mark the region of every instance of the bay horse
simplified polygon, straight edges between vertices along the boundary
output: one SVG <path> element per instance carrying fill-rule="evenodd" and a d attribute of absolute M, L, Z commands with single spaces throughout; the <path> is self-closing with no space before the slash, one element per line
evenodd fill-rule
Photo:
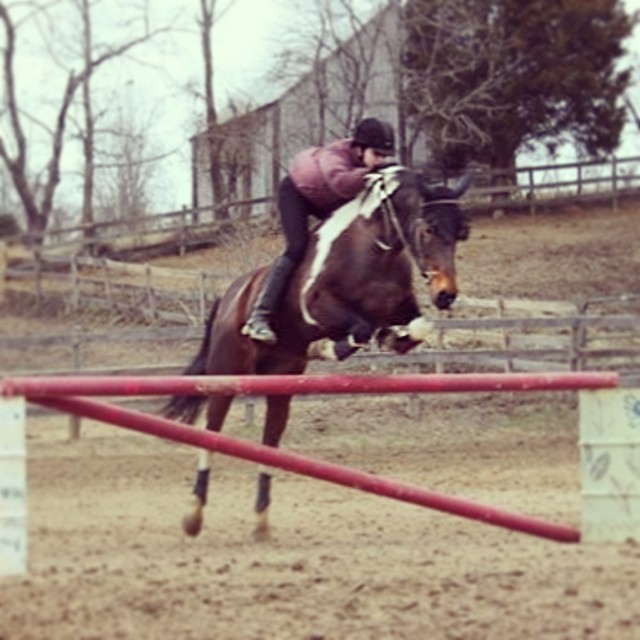
<path fill-rule="evenodd" d="M 212 306 L 199 352 L 184 373 L 188 375 L 303 374 L 310 359 L 343 360 L 367 344 L 374 335 L 384 347 L 404 354 L 430 334 L 430 323 L 422 317 L 413 287 L 413 267 L 425 278 L 432 304 L 440 310 L 449 309 L 457 295 L 455 260 L 456 242 L 468 238 L 469 222 L 457 202 L 470 183 L 466 178 L 455 188 L 429 185 L 421 173 L 401 166 L 390 166 L 367 175 L 368 186 L 354 199 L 337 210 L 310 232 L 309 246 L 271 323 L 279 339 L 275 346 L 256 342 L 240 333 L 269 270 L 266 266 L 238 277 Z M 206 429 L 220 432 L 234 396 L 215 395 L 208 398 L 201 396 L 173 396 L 162 410 L 165 416 L 194 424 L 203 404 L 208 401 Z M 202 450 L 199 455 L 192 510 L 183 519 L 184 532 L 195 536 L 201 531 L 209 481 L 211 452 Z M 277 448 L 288 423 L 291 395 L 268 395 L 262 444 Z M 268 537 L 267 511 L 270 503 L 271 475 L 263 470 L 258 475 L 256 539 Z"/>

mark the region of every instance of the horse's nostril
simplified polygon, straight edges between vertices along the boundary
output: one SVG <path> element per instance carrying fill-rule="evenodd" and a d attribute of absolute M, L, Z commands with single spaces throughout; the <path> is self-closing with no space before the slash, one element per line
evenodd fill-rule
<path fill-rule="evenodd" d="M 441 310 L 448 309 L 452 305 L 456 298 L 456 292 L 440 291 L 437 296 L 435 302 L 436 306 Z"/>

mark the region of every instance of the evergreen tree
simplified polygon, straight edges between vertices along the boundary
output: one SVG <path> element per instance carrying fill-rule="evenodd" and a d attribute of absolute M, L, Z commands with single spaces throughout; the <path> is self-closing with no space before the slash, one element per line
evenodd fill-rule
<path fill-rule="evenodd" d="M 435 161 L 442 166 L 460 165 L 472 159 L 487 163 L 493 168 L 509 168 L 514 165 L 516 153 L 535 141 L 546 143 L 551 148 L 571 139 L 580 150 L 591 156 L 611 153 L 618 145 L 626 113 L 621 99 L 630 82 L 630 70 L 616 68 L 617 61 L 624 54 L 623 43 L 637 21 L 638 15 L 628 16 L 620 0 L 410 0 L 406 6 L 405 18 L 408 36 L 403 60 L 405 73 L 405 110 L 428 130 Z"/>

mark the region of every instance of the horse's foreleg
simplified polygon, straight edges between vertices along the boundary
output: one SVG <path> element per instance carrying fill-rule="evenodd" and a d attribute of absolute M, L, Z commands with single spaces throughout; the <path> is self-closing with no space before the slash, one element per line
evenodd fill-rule
<path fill-rule="evenodd" d="M 434 334 L 434 323 L 421 316 L 417 317 L 407 324 L 406 329 L 411 340 L 418 342 L 422 342 Z"/>
<path fill-rule="evenodd" d="M 380 330 L 377 335 L 377 341 L 379 346 L 385 349 L 391 350 L 402 355 L 406 353 L 421 343 L 421 341 L 413 339 L 407 327 L 400 327 L 394 326 L 392 327 L 386 327 Z"/>
<path fill-rule="evenodd" d="M 350 312 L 350 316 L 351 325 L 345 338 L 337 341 L 333 341 L 327 338 L 316 341 L 310 344 L 307 350 L 307 358 L 310 359 L 341 361 L 347 358 L 364 347 L 367 346 L 373 334 L 374 330 L 371 324 L 359 316 Z"/>
<path fill-rule="evenodd" d="M 346 338 L 338 341 L 334 341 L 328 338 L 318 340 L 311 343 L 307 349 L 307 360 L 337 361 L 342 361 L 368 344 L 364 343 L 355 342 L 351 335 Z"/>
<path fill-rule="evenodd" d="M 266 416 L 262 442 L 265 445 L 277 448 L 287 425 L 291 400 L 291 396 L 268 396 Z M 272 475 L 267 469 L 259 472 L 256 505 L 257 522 L 253 538 L 259 541 L 269 539 L 268 509 L 271 501 L 271 483 Z"/>
<path fill-rule="evenodd" d="M 183 529 L 189 536 L 196 536 L 200 533 L 203 523 L 203 509 L 207 502 L 207 498 L 209 481 L 211 452 L 204 450 L 200 450 L 198 456 L 198 469 L 194 486 L 192 502 L 190 509 L 183 517 L 182 523 Z"/>
<path fill-rule="evenodd" d="M 182 520 L 183 529 L 189 536 L 197 536 L 202 528 L 204 515 L 203 511 L 207 502 L 211 459 L 212 453 L 204 449 L 199 451 L 198 460 L 198 469 L 193 490 L 193 498 L 191 507 Z M 232 400 L 232 396 L 213 396 L 209 401 L 207 412 L 207 419 L 206 430 L 220 431 Z"/>

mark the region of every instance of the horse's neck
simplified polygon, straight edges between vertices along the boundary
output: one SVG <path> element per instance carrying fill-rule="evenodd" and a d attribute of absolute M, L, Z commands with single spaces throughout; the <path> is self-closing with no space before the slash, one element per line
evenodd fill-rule
<path fill-rule="evenodd" d="M 374 227 L 375 245 L 384 251 L 388 251 L 396 253 L 402 249 L 404 245 L 403 238 L 399 235 L 391 217 L 381 213 Z"/>
<path fill-rule="evenodd" d="M 407 215 L 403 211 L 399 211 L 395 205 L 392 198 L 388 198 L 381 203 L 374 219 L 377 225 L 378 233 L 377 244 L 382 247 L 385 246 L 393 250 L 398 251 L 405 246 L 408 246 L 408 240 L 409 228 Z"/>

